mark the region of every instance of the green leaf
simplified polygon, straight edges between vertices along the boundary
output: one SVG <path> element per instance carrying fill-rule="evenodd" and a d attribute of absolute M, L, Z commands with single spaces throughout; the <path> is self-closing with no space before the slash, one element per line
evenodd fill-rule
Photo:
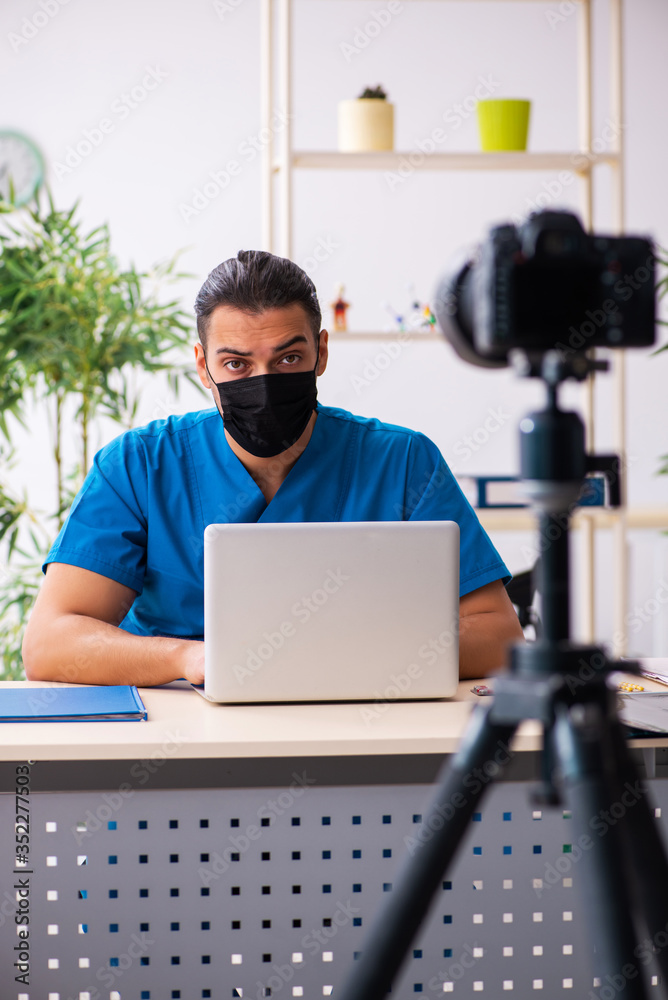
<path fill-rule="evenodd" d="M 24 578 L 0 585 L 0 628 L 5 672 L 20 670 L 20 635 L 24 624 L 11 616 L 26 615 L 39 585 L 39 568 L 47 548 L 42 524 L 60 521 L 87 469 L 63 465 L 62 428 L 56 429 L 54 413 L 76 413 L 77 425 L 66 428 L 77 455 L 82 455 L 84 426 L 90 436 L 95 418 L 106 415 L 124 427 L 133 424 L 141 398 L 128 379 L 132 371 L 165 372 L 175 393 L 184 377 L 191 385 L 200 385 L 180 359 L 194 337 L 194 322 L 175 295 L 163 296 L 160 286 L 185 278 L 176 269 L 179 252 L 144 271 L 120 266 L 112 251 L 108 225 L 85 229 L 78 216 L 79 202 L 66 210 L 57 209 L 51 191 L 46 188 L 41 202 L 13 211 L 10 222 L 3 220 L 0 236 L 0 437 L 10 441 L 13 421 L 25 421 L 25 403 L 44 408 L 50 415 L 54 437 L 54 482 L 56 478 L 56 462 L 60 462 L 60 495 L 54 509 L 38 518 L 26 500 L 12 498 L 0 487 L 0 538 Z"/>

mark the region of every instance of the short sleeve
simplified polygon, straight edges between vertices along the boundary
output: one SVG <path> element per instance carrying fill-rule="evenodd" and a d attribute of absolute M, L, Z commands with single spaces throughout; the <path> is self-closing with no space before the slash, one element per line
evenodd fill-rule
<path fill-rule="evenodd" d="M 451 520 L 456 522 L 460 529 L 460 597 L 499 578 L 505 583 L 511 579 L 511 574 L 494 546 L 435 444 L 421 435 L 416 435 L 411 465 L 410 481 L 408 485 L 406 506 L 409 520 Z"/>
<path fill-rule="evenodd" d="M 113 441 L 96 455 L 93 465 L 43 566 L 44 572 L 49 563 L 56 562 L 77 566 L 104 575 L 140 593 L 143 588 L 146 566 L 147 527 L 146 510 L 146 466 L 142 442 L 138 435 L 128 433 Z"/>

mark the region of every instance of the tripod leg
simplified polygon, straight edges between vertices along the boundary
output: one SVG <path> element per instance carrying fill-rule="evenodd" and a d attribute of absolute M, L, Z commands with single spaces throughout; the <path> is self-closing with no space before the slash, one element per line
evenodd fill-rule
<path fill-rule="evenodd" d="M 516 724 L 494 724 L 489 719 L 490 706 L 477 708 L 464 735 L 460 749 L 446 769 L 427 816 L 416 836 L 418 845 L 413 856 L 401 871 L 389 905 L 383 909 L 382 918 L 375 921 L 359 961 L 355 963 L 339 995 L 342 1000 L 381 1000 L 385 997 L 429 906 L 431 900 L 452 858 L 483 792 L 512 756 L 508 744 L 516 728 Z"/>
<path fill-rule="evenodd" d="M 636 937 L 633 919 L 630 868 L 618 826 L 606 825 L 603 818 L 619 798 L 620 792 L 618 781 L 612 770 L 614 760 L 605 701 L 607 692 L 604 687 L 598 700 L 575 704 L 569 708 L 564 705 L 559 706 L 553 732 L 557 759 L 562 769 L 564 782 L 573 805 L 572 812 L 576 841 L 585 853 L 580 867 L 581 893 L 591 932 L 593 947 L 593 971 L 603 987 L 613 988 L 615 994 L 623 989 L 625 1000 L 646 1000 L 647 995 L 636 955 Z"/>
<path fill-rule="evenodd" d="M 625 849 L 636 872 L 635 884 L 642 919 L 645 923 L 650 940 L 638 947 L 638 957 L 647 961 L 652 950 L 661 971 L 664 983 L 668 983 L 668 950 L 665 943 L 668 938 L 668 858 L 659 834 L 647 794 L 647 789 L 639 779 L 637 770 L 626 743 L 622 726 L 616 718 L 611 724 L 612 744 L 622 792 L 617 812 L 625 811 L 618 819 L 625 845 Z"/>

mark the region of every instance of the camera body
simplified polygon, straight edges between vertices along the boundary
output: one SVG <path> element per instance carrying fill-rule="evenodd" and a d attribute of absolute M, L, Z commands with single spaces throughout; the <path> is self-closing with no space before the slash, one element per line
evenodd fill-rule
<path fill-rule="evenodd" d="M 509 352 L 518 349 L 530 355 L 556 350 L 568 355 L 595 347 L 614 348 L 652 346 L 655 338 L 655 257 L 652 242 L 644 238 L 588 235 L 573 213 L 549 211 L 533 214 L 520 227 L 509 224 L 495 226 L 481 247 L 476 262 L 469 261 L 457 275 L 442 282 L 437 292 L 436 314 L 442 329 L 464 359 L 495 367 L 507 364 Z"/>

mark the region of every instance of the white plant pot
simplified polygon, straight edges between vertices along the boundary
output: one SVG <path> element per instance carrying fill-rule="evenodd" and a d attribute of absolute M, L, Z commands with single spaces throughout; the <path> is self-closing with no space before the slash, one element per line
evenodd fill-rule
<path fill-rule="evenodd" d="M 383 99 L 371 98 L 341 100 L 338 105 L 338 147 L 340 152 L 357 152 L 381 150 L 394 150 L 394 105 Z"/>

